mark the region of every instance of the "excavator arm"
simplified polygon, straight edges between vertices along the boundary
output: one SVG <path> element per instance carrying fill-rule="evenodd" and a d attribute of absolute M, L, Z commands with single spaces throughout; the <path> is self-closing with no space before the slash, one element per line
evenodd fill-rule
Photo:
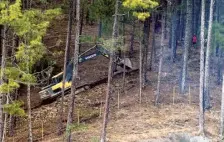
<path fill-rule="evenodd" d="M 51 84 L 41 89 L 43 90 L 39 92 L 40 97 L 42 100 L 46 100 L 46 99 L 58 96 L 61 94 L 62 86 L 62 80 L 63 72 L 60 73 L 56 75 L 51 78 L 52 80 Z M 98 56 L 102 55 L 105 57 L 109 58 L 110 54 L 109 51 L 100 46 L 96 46 L 95 48 L 96 48 L 95 52 L 91 53 L 92 54 L 82 55 L 80 56 L 78 61 L 79 63 L 79 64 L 92 59 Z M 71 86 L 72 73 L 73 67 L 73 63 L 74 62 L 70 61 L 67 66 L 65 86 L 65 91 L 67 91 Z M 128 58 L 122 59 L 117 56 L 116 55 L 116 59 L 115 63 L 120 66 L 123 67 L 124 65 L 129 68 L 133 68 L 132 67 L 131 61 Z M 84 53 L 87 53 L 91 50 L 88 51 Z"/>

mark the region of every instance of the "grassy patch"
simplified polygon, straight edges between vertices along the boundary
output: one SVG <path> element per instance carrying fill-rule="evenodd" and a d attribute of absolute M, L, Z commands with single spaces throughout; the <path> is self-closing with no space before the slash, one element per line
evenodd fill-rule
<path fill-rule="evenodd" d="M 99 116 L 100 111 L 98 109 L 90 108 L 79 108 L 77 112 L 76 110 L 77 115 L 76 113 L 76 122 L 78 122 L 78 118 L 80 122 L 81 120 L 81 122 L 90 120 Z"/>
<path fill-rule="evenodd" d="M 100 140 L 100 138 L 95 136 L 91 138 L 91 142 L 99 142 Z"/>
<path fill-rule="evenodd" d="M 82 123 L 78 124 L 79 123 L 75 123 L 71 125 L 70 125 L 68 129 L 69 130 L 70 129 L 72 131 L 84 131 L 88 130 L 88 126 L 86 124 Z"/>

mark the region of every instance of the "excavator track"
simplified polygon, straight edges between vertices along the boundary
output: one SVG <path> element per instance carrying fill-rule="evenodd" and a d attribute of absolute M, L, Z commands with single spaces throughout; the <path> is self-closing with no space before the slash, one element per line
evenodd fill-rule
<path fill-rule="evenodd" d="M 77 95 L 88 90 L 104 83 L 107 83 L 108 77 L 104 77 L 104 78 L 94 81 L 95 82 L 85 84 L 76 88 L 76 92 L 75 94 Z M 52 98 L 47 99 L 42 101 L 40 105 L 35 107 L 36 108 L 41 107 L 39 106 L 44 105 L 52 103 L 57 100 L 57 99 L 61 97 L 61 94 Z M 129 75 L 131 73 L 139 71 L 137 70 L 139 69 L 135 69 L 133 70 L 128 70 L 126 71 L 126 75 Z M 122 71 L 117 71 L 119 72 L 115 72 L 114 76 L 120 75 L 124 72 Z M 66 95 L 70 94 L 71 90 L 70 88 L 69 90 L 67 90 L 65 91 L 65 95 Z"/>

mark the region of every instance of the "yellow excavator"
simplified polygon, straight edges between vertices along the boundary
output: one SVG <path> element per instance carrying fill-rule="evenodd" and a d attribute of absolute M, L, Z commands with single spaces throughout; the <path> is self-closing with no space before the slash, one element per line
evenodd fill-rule
<path fill-rule="evenodd" d="M 62 92 L 62 86 L 63 72 L 61 72 L 51 78 L 50 83 L 50 84 L 42 88 L 39 94 L 42 101 L 60 96 Z M 94 49 L 94 52 L 87 54 L 88 53 L 92 51 L 90 50 L 86 51 L 84 55 L 79 56 L 79 64 L 94 58 L 98 56 L 102 55 L 108 58 L 110 57 L 109 51 L 104 48 L 99 46 L 96 46 L 92 49 Z M 69 92 L 71 88 L 72 82 L 71 84 L 72 76 L 73 66 L 73 62 L 69 62 L 66 69 L 65 89 L 65 94 Z M 133 66 L 130 59 L 128 58 L 122 59 L 118 57 L 116 57 L 116 62 L 115 60 L 116 65 L 120 65 L 118 66 L 124 67 L 124 63 L 126 68 L 131 69 L 133 68 Z M 78 93 L 87 89 L 88 88 L 83 87 L 79 89 L 78 88 L 76 93 Z"/>

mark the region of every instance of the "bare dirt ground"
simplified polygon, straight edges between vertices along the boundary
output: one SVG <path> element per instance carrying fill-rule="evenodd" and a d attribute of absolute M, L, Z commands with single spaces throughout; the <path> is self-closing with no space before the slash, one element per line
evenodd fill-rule
<path fill-rule="evenodd" d="M 174 65 L 169 59 L 170 52 L 168 48 L 165 52 L 164 68 L 162 75 L 161 96 L 159 106 L 154 106 L 155 94 L 157 79 L 157 59 L 152 72 L 148 72 L 149 83 L 143 91 L 142 101 L 141 105 L 139 102 L 138 73 L 134 72 L 127 76 L 126 81 L 126 93 L 121 92 L 122 80 L 122 76 L 120 75 L 116 76 L 113 83 L 113 96 L 111 100 L 111 107 L 110 118 L 108 126 L 108 142 L 140 142 L 145 140 L 165 138 L 172 133 L 188 133 L 194 135 L 198 135 L 198 123 L 199 101 L 198 97 L 199 93 L 198 83 L 199 79 L 199 72 L 198 68 L 199 64 L 199 55 L 197 50 L 193 50 L 189 63 L 189 76 L 187 80 L 187 90 L 185 95 L 178 94 L 178 86 L 182 60 L 178 60 Z M 76 123 L 73 132 L 73 142 L 98 142 L 101 131 L 102 118 L 105 96 L 106 84 L 101 84 L 90 90 L 80 93 L 76 98 L 76 111 L 74 118 Z M 57 137 L 56 133 L 57 129 L 57 111 L 58 103 L 54 101 L 53 103 L 46 105 L 40 107 L 32 110 L 33 132 L 35 142 L 36 141 L 53 142 L 63 142 L 64 136 Z M 214 141 L 218 141 L 219 136 L 220 112 L 220 105 L 221 91 L 220 86 L 216 86 L 214 83 L 214 78 L 212 78 L 211 90 L 213 108 L 206 112 L 206 136 Z M 100 57 L 82 64 L 79 71 L 82 79 L 87 81 L 94 80 L 107 75 L 107 68 L 108 60 L 103 57 Z M 14 138 L 7 138 L 8 142 L 14 141 L 19 142 L 27 141 L 27 120 L 25 119 L 19 119 Z M 65 33 L 63 30 L 58 32 L 58 37 L 54 37 L 55 40 L 50 36 L 46 43 L 48 47 L 53 46 Z M 48 35 L 51 36 L 55 34 L 54 31 L 58 31 L 61 27 L 66 27 L 67 23 L 65 22 L 53 25 Z M 63 51 L 65 37 L 63 37 L 61 43 L 55 47 L 50 49 L 53 53 L 54 50 Z M 84 29 L 84 33 L 88 34 L 92 34 L 96 33 L 96 27 L 92 28 L 88 26 Z M 62 68 L 63 62 L 63 54 L 62 54 L 55 57 L 55 59 L 59 59 L 57 65 Z M 178 56 L 181 57 L 182 52 L 182 48 L 178 47 Z M 68 97 L 65 98 L 65 112 L 67 109 Z M 67 112 L 64 113 L 64 124 L 66 124 Z M 32 102 L 39 101 L 34 96 Z M 156 43 L 160 43 L 158 35 Z M 157 51 L 159 51 L 159 45 L 157 45 Z M 118 100 L 118 92 L 120 90 L 120 94 Z M 197 59 L 196 61 L 192 61 L 191 59 Z M 78 120 L 81 122 L 77 125 Z"/>
<path fill-rule="evenodd" d="M 158 107 L 154 106 L 154 98 L 153 87 L 147 87 L 144 91 L 143 100 L 142 104 L 139 104 L 139 98 L 137 86 L 128 90 L 127 94 L 120 94 L 119 109 L 118 108 L 118 97 L 117 93 L 113 93 L 113 98 L 111 101 L 111 109 L 112 107 L 108 128 L 108 142 L 136 142 L 149 139 L 157 139 L 166 137 L 173 133 L 188 133 L 194 135 L 198 135 L 198 113 L 199 111 L 197 95 L 198 90 L 192 90 L 191 94 L 192 96 L 191 100 L 193 101 L 189 102 L 189 96 L 176 96 L 173 103 L 173 92 L 165 89 L 162 90 L 162 99 L 161 103 Z M 95 109 L 90 112 L 94 113 L 95 111 L 97 117 L 88 121 L 84 121 L 82 124 L 86 125 L 85 129 L 81 129 L 73 132 L 73 141 L 82 142 L 93 142 L 99 140 L 101 130 L 102 122 L 102 116 L 100 113 L 104 107 L 97 106 L 99 107 L 94 107 Z M 219 109 L 219 105 L 213 99 L 212 103 L 216 106 L 206 113 L 206 123 L 206 136 L 214 141 L 218 141 L 219 127 L 219 118 L 220 114 Z M 96 95 L 99 97 L 94 100 L 92 97 L 90 102 L 84 99 L 89 95 L 80 95 L 81 98 L 77 98 L 77 103 L 79 99 L 89 104 L 95 104 L 101 101 L 100 99 L 104 99 L 104 90 L 96 92 L 90 89 L 91 96 Z M 52 142 L 56 142 L 63 141 L 63 137 L 59 137 L 54 138 L 46 136 L 46 138 L 44 141 Z M 163 83 L 162 88 L 168 87 L 167 85 Z M 99 87 L 105 88 L 106 84 Z M 100 90 L 97 87 L 96 90 Z M 76 115 L 76 121 L 77 119 L 77 113 Z M 99 96 L 97 95 L 102 94 Z"/>

